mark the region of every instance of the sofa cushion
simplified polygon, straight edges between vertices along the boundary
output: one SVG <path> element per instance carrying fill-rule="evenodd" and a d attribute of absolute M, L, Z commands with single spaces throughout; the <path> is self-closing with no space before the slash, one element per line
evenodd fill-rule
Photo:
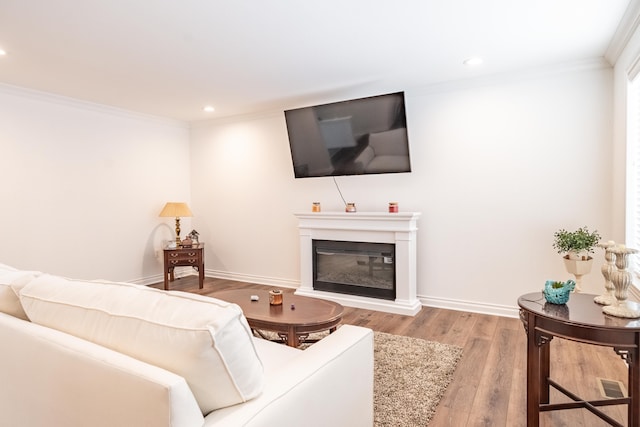
<path fill-rule="evenodd" d="M 145 286 L 122 283 L 77 281 L 44 274 L 32 281 L 20 291 L 20 298 L 25 311 L 32 321 L 77 336 L 171 371 L 185 378 L 197 400 L 201 410 L 205 414 L 217 409 L 246 401 L 259 395 L 262 390 L 264 373 L 262 364 L 256 352 L 248 323 L 237 305 L 206 297 L 180 292 L 167 292 Z"/>
<path fill-rule="evenodd" d="M 2 269 L 3 265 L 0 264 L 0 312 L 6 313 L 24 320 L 29 320 L 19 300 L 18 293 L 20 289 L 32 280 L 40 275 L 40 272 L 30 271 L 24 271 L 12 269 Z"/>

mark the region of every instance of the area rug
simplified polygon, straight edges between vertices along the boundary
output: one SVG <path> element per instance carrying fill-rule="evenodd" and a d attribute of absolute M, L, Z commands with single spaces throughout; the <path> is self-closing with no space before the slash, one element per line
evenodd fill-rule
<path fill-rule="evenodd" d="M 375 332 L 374 337 L 374 425 L 378 427 L 387 426 L 426 426 L 434 415 L 439 402 L 451 381 L 458 362 L 462 355 L 462 349 L 455 346 L 408 337 Z"/>
<path fill-rule="evenodd" d="M 463 354 L 460 347 L 414 338 L 374 331 L 374 427 L 397 427 L 401 426 L 416 427 L 427 426 L 435 413 L 438 404 L 451 381 L 458 362 Z M 310 339 L 321 339 L 326 334 L 311 334 Z M 265 338 L 275 334 L 264 332 Z M 301 348 L 307 347 L 313 344 L 303 344 Z"/>

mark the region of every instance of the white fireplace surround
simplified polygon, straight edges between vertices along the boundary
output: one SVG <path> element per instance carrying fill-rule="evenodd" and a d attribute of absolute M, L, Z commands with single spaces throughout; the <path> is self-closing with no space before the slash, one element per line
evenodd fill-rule
<path fill-rule="evenodd" d="M 396 213 L 376 212 L 372 213 L 364 212 L 310 212 L 295 214 L 299 221 L 301 276 L 301 284 L 295 293 L 300 295 L 328 299 L 346 306 L 368 309 L 413 316 L 421 310 L 421 302 L 417 299 L 416 282 L 416 250 L 417 220 L 421 214 L 417 212 L 400 212 Z M 313 290 L 313 259 L 312 240 L 328 240 L 395 244 L 396 292 L 396 300 L 388 300 Z"/>

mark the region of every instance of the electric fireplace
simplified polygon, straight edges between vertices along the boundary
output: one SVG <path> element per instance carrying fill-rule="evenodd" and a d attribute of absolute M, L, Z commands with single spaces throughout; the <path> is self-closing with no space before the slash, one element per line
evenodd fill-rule
<path fill-rule="evenodd" d="M 333 241 L 325 240 L 313 240 L 313 288 L 317 290 L 392 300 L 396 298 L 395 291 L 395 244 L 382 243 Z"/>
<path fill-rule="evenodd" d="M 417 223 L 420 212 L 322 212 L 295 213 L 299 221 L 300 249 L 300 284 L 295 293 L 299 295 L 328 299 L 350 307 L 355 307 L 413 316 L 419 312 L 422 304 L 417 296 L 417 256 Z"/>

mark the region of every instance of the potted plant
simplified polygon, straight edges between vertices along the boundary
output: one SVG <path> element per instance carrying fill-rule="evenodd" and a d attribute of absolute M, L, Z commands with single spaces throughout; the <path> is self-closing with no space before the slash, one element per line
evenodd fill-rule
<path fill-rule="evenodd" d="M 585 274 L 588 274 L 591 270 L 593 259 L 589 254 L 594 252 L 595 247 L 601 238 L 597 230 L 591 231 L 585 226 L 571 232 L 564 229 L 560 229 L 554 233 L 554 239 L 553 247 L 557 250 L 559 254 L 564 254 L 563 259 L 566 268 L 568 272 L 576 277 L 576 282 L 575 291 L 580 292 L 581 277 Z"/>
<path fill-rule="evenodd" d="M 571 232 L 561 229 L 554 233 L 554 239 L 553 247 L 557 250 L 559 254 L 566 253 L 565 258 L 587 260 L 591 257 L 587 254 L 594 252 L 594 248 L 600 240 L 600 236 L 596 229 L 591 233 L 586 226 L 578 229 L 578 230 Z"/>

